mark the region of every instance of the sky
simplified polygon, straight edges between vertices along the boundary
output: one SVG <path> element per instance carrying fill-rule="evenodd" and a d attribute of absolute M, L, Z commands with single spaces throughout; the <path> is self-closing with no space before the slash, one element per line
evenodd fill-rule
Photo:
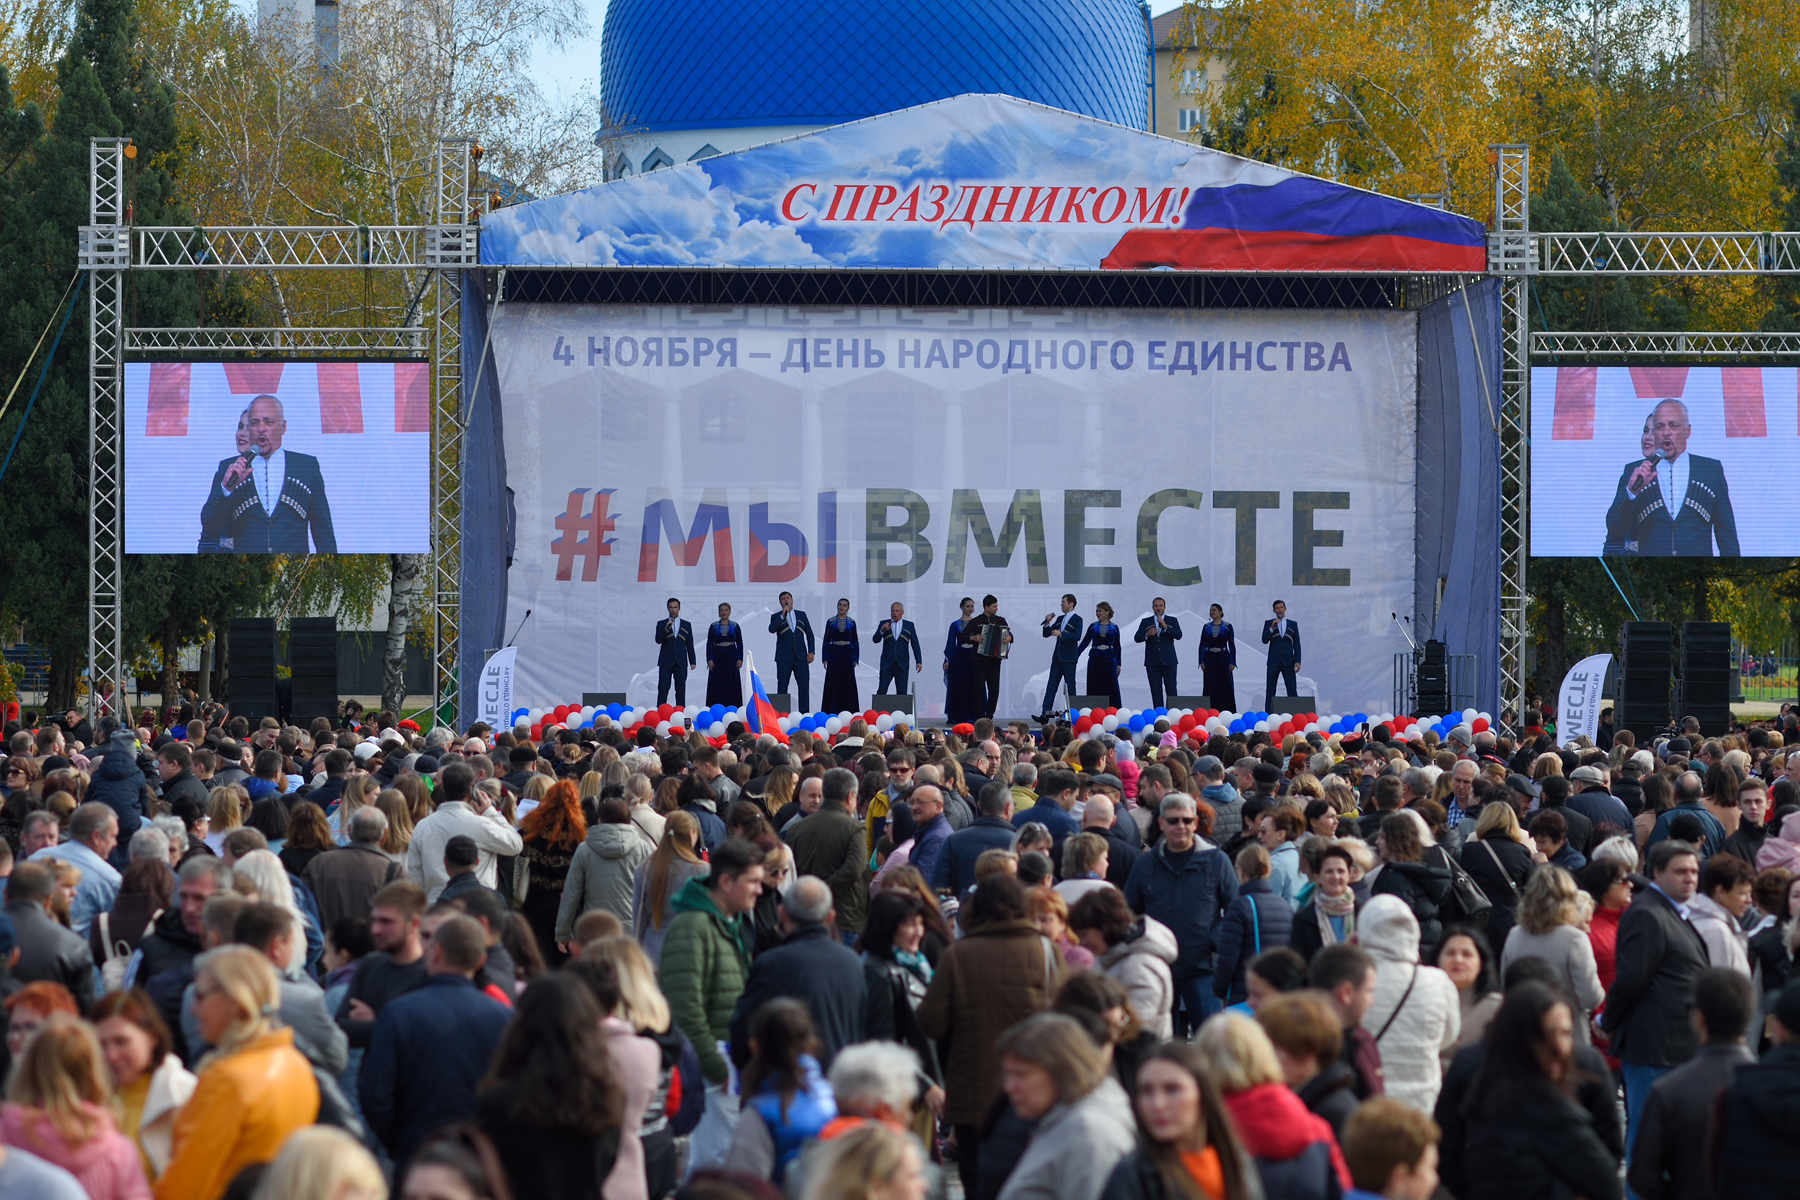
<path fill-rule="evenodd" d="M 534 57 L 533 68 L 539 87 L 548 98 L 571 96 L 589 82 L 597 85 L 599 76 L 600 40 L 607 0 L 585 0 L 589 22 L 589 36 L 560 49 L 541 48 Z M 1178 7 L 1183 0 L 1151 0 L 1152 15 L 1159 15 Z"/>

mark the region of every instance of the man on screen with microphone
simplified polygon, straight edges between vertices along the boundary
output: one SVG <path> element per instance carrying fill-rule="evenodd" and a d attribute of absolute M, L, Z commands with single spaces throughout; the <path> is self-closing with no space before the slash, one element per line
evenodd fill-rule
<path fill-rule="evenodd" d="M 1658 404 L 1651 417 L 1651 445 L 1643 461 L 1626 466 L 1607 515 L 1606 545 L 1620 547 L 1624 553 L 1645 556 L 1712 557 L 1716 541 L 1718 556 L 1737 557 L 1740 552 L 1735 520 L 1721 461 L 1686 453 L 1691 430 L 1687 406 L 1678 399 L 1665 399 Z"/>
<path fill-rule="evenodd" d="M 337 553 L 335 534 L 318 460 L 313 456 L 282 449 L 287 424 L 281 402 L 272 395 L 257 395 L 242 419 L 249 441 L 246 447 L 240 438 L 239 454 L 220 463 L 202 510 L 201 552 L 272 553 Z"/>

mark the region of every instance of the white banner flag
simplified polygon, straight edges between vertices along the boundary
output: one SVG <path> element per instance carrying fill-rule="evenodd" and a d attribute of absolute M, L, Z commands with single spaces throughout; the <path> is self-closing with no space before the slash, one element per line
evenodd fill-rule
<path fill-rule="evenodd" d="M 513 709 L 515 665 L 518 652 L 517 647 L 506 647 L 490 656 L 483 667 L 478 690 L 479 719 L 497 730 L 510 729 Z"/>
<path fill-rule="evenodd" d="M 1603 705 L 1603 689 L 1613 656 L 1609 654 L 1598 654 L 1583 659 L 1568 671 L 1559 690 L 1557 725 L 1559 739 L 1565 747 L 1572 745 L 1575 739 L 1584 735 L 1591 741 L 1596 737 L 1600 712 Z"/>

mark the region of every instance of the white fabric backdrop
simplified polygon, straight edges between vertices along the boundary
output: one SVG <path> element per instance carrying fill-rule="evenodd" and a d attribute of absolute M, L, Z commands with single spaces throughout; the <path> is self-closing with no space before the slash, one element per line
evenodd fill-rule
<path fill-rule="evenodd" d="M 766 684 L 776 686 L 769 615 L 787 588 L 818 632 L 844 595 L 864 641 L 858 688 L 865 704 L 877 681 L 878 649 L 867 640 L 894 600 L 905 602 L 925 653 L 920 715 L 942 714 L 941 652 L 960 597 L 995 592 L 1019 639 L 1002 675 L 1002 716 L 1037 711 L 1051 647 L 1037 629 L 1064 591 L 1076 593 L 1084 622 L 1105 598 L 1124 628 L 1124 702 L 1148 705 L 1141 647 L 1129 640 L 1157 594 L 1182 621 L 1181 691 L 1198 694 L 1197 640 L 1209 603 L 1220 602 L 1239 633 L 1238 708 L 1262 707 L 1264 656 L 1258 633 L 1274 599 L 1285 599 L 1303 634 L 1302 693 L 1316 692 L 1321 711 L 1377 709 L 1389 701 L 1393 653 L 1404 648 L 1389 614 L 1410 609 L 1413 584 L 1416 317 L 1406 313 L 1157 312 L 1090 310 L 696 309 L 669 307 L 503 305 L 493 319 L 509 484 L 517 507 L 517 543 L 508 578 L 509 627 L 533 610 L 518 639 L 517 704 L 579 702 L 581 691 L 625 691 L 634 705 L 655 702 L 655 625 L 669 596 L 680 597 L 700 643 L 720 601 L 730 601 Z M 1032 521 L 1003 565 L 988 566 L 963 522 L 961 579 L 948 533 L 958 490 L 974 490 L 996 535 L 1018 491 L 1035 489 L 1042 513 L 1043 554 L 1031 564 Z M 899 524 L 906 507 L 865 512 L 869 489 L 908 490 L 932 561 L 910 581 L 901 546 L 869 546 L 868 524 Z M 1255 518 L 1255 554 L 1240 556 L 1235 491 L 1276 494 Z M 1168 507 L 1142 544 L 1140 511 L 1152 494 L 1186 488 L 1197 507 Z M 821 493 L 836 494 L 835 580 L 821 559 Z M 597 502 L 612 521 L 603 554 L 553 542 L 589 537 Z M 1296 493 L 1312 493 L 1312 547 L 1295 556 Z M 799 531 L 809 560 L 797 573 L 780 538 L 759 527 L 771 521 Z M 1113 505 L 1091 507 L 1069 520 L 1072 490 L 1119 492 Z M 728 515 L 728 538 L 695 521 L 704 503 Z M 1156 559 L 1168 569 L 1199 569 L 1200 583 L 1155 580 Z M 704 652 L 688 700 L 704 702 Z M 692 565 L 679 565 L 669 542 L 688 542 Z M 823 660 L 811 666 L 815 707 L 823 686 Z M 769 549 L 757 580 L 753 531 Z M 655 503 L 673 501 L 673 539 Z"/>

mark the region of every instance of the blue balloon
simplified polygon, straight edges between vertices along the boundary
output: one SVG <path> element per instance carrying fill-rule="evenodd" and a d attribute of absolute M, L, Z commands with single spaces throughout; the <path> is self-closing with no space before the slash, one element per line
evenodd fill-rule
<path fill-rule="evenodd" d="M 1244 720 L 1240 718 L 1232 721 L 1229 727 L 1229 733 L 1234 735 L 1243 733 L 1246 728 Z"/>
<path fill-rule="evenodd" d="M 1145 722 L 1143 716 L 1139 715 L 1131 718 L 1128 723 L 1128 728 L 1133 732 L 1140 732 L 1144 727 Z"/>

